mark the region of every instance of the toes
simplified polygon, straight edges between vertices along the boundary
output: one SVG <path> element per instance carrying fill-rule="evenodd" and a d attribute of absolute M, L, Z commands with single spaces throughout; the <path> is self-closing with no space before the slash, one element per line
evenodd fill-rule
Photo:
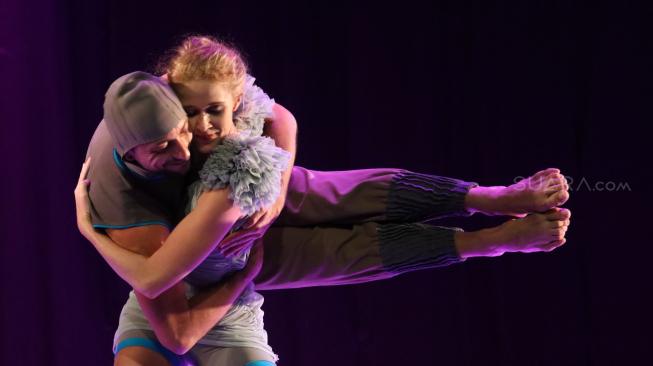
<path fill-rule="evenodd" d="M 546 195 L 551 195 L 557 192 L 562 191 L 563 191 L 564 185 L 560 184 L 556 184 L 556 185 L 547 186 L 544 192 L 545 192 Z"/>
<path fill-rule="evenodd" d="M 563 208 L 555 207 L 545 212 L 544 214 L 547 220 L 553 221 L 556 220 L 566 220 L 570 218 L 571 214 L 570 210 Z"/>
<path fill-rule="evenodd" d="M 549 222 L 552 224 L 549 226 L 551 235 L 552 236 L 560 239 L 565 237 L 569 227 L 569 220 L 560 220 L 562 221 L 557 221 Z M 559 225 L 557 226 L 554 225 Z"/>
<path fill-rule="evenodd" d="M 548 178 L 543 184 L 545 193 L 548 195 L 552 194 L 558 191 L 569 191 L 569 186 L 568 182 L 564 176 L 556 174 Z"/>
<path fill-rule="evenodd" d="M 562 210 L 563 219 L 565 220 L 569 220 L 571 216 L 571 211 L 568 209 L 564 208 L 560 209 Z"/>
<path fill-rule="evenodd" d="M 566 191 L 562 190 L 552 195 L 548 198 L 548 201 L 552 204 L 556 206 L 559 206 L 565 203 L 569 198 L 569 193 Z"/>
<path fill-rule="evenodd" d="M 549 228 L 554 229 L 562 228 L 565 226 L 565 222 L 564 220 L 548 221 L 547 219 L 546 224 Z"/>
<path fill-rule="evenodd" d="M 565 233 L 566 233 L 564 229 L 551 229 L 550 232 L 550 236 L 554 238 L 551 240 L 561 240 L 565 238 Z"/>
<path fill-rule="evenodd" d="M 560 170 L 556 168 L 550 168 L 546 169 L 539 171 L 533 175 L 533 179 L 537 179 L 542 178 L 550 174 L 559 173 L 560 173 Z"/>
<path fill-rule="evenodd" d="M 557 174 L 548 175 L 544 184 L 547 186 L 552 186 L 559 185 L 564 186 L 567 182 L 565 177 L 560 174 L 555 173 Z"/>
<path fill-rule="evenodd" d="M 557 248 L 565 244 L 567 239 L 563 238 L 561 239 L 552 241 L 539 247 L 543 249 L 543 251 L 548 252 L 552 251 Z"/>
<path fill-rule="evenodd" d="M 567 176 L 566 178 L 563 174 L 562 179 L 562 183 L 564 183 L 565 189 L 565 191 L 568 191 L 569 189 L 569 182 L 567 180 Z"/>

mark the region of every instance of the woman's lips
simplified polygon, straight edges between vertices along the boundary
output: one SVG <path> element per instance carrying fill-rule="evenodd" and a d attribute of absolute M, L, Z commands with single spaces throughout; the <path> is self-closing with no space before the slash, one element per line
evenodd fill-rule
<path fill-rule="evenodd" d="M 195 135 L 194 137 L 196 138 L 198 143 L 205 144 L 210 143 L 216 140 L 217 139 L 217 135 Z"/>

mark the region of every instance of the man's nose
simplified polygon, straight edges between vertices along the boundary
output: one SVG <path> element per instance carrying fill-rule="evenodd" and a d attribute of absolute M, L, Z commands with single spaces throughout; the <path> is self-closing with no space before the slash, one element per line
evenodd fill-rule
<path fill-rule="evenodd" d="M 176 142 L 177 147 L 174 152 L 175 159 L 176 158 L 180 160 L 189 160 L 190 158 L 190 153 L 188 143 L 184 140 L 179 138 Z"/>

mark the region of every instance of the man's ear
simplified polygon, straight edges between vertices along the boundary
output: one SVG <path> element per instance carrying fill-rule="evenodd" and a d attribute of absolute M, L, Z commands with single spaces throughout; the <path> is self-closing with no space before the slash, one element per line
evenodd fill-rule
<path fill-rule="evenodd" d="M 234 106 L 232 112 L 234 112 L 239 108 L 240 104 L 242 101 L 242 95 L 244 94 L 240 93 L 236 98 Z"/>
<path fill-rule="evenodd" d="M 128 150 L 123 156 L 123 160 L 131 163 L 135 162 L 135 160 L 133 156 L 133 150 Z"/>

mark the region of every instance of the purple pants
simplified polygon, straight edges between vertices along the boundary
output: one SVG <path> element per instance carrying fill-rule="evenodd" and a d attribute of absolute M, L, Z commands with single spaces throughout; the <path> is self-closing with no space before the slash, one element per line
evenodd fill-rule
<path fill-rule="evenodd" d="M 265 253 L 263 267 L 256 280 L 257 290 L 279 289 L 350 284 L 386 279 L 405 272 L 448 265 L 462 261 L 455 247 L 454 234 L 462 229 L 428 225 L 421 222 L 449 216 L 468 216 L 472 213 L 464 209 L 464 198 L 468 191 L 478 184 L 440 176 L 421 174 L 399 169 L 371 169 L 326 172 L 309 170 L 295 166 L 292 173 L 285 206 L 279 217 L 263 237 Z"/>

